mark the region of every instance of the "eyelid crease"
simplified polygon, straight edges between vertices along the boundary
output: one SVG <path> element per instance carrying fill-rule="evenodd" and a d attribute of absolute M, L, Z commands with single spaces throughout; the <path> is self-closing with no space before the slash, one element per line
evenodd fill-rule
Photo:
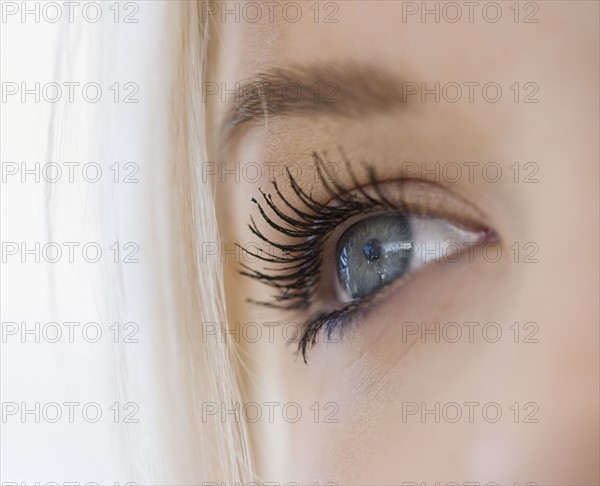
<path fill-rule="evenodd" d="M 486 216 L 478 209 L 453 191 L 434 182 L 415 179 L 387 179 L 377 182 L 377 189 L 373 188 L 368 184 L 363 185 L 362 191 L 367 192 L 376 190 L 383 194 L 392 205 L 398 205 L 405 211 L 420 216 L 442 218 L 447 219 L 456 224 L 462 225 L 470 229 L 476 229 L 482 226 L 482 221 L 487 220 Z M 335 204 L 335 199 L 330 199 L 329 204 Z"/>
<path fill-rule="evenodd" d="M 366 172 L 366 182 L 361 182 L 357 176 L 356 172 L 342 146 L 337 146 L 343 163 L 342 167 L 348 172 L 350 188 L 346 188 L 343 183 L 340 183 L 324 161 L 326 156 L 325 151 L 322 158 L 314 151 L 313 156 L 320 180 L 329 197 L 324 198 L 314 197 L 314 201 L 325 207 L 332 206 L 341 194 L 356 194 L 369 200 L 373 201 L 372 196 L 386 202 L 388 206 L 425 216 L 443 217 L 473 229 L 482 226 L 482 222 L 490 220 L 484 213 L 453 190 L 445 185 L 421 178 L 417 174 L 407 177 L 401 172 L 395 177 L 388 176 L 384 179 L 377 179 L 374 166 L 363 162 L 362 167 Z M 328 191 L 328 182 L 335 185 L 337 192 Z M 382 189 L 395 189 L 394 193 L 386 194 Z M 291 178 L 289 171 L 286 167 L 287 175 Z"/>

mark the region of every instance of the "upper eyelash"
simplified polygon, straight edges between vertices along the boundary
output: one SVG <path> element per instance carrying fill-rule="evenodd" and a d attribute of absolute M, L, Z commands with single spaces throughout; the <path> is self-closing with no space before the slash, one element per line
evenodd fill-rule
<path fill-rule="evenodd" d="M 252 199 L 262 217 L 269 226 L 285 237 L 299 239 L 299 243 L 283 244 L 269 239 L 258 227 L 253 217 L 249 225 L 252 234 L 282 252 L 281 256 L 272 255 L 261 249 L 256 253 L 238 245 L 241 251 L 262 261 L 279 265 L 275 268 L 265 268 L 261 271 L 255 270 L 243 264 L 241 274 L 259 281 L 274 288 L 277 292 L 273 297 L 274 302 L 247 300 L 252 303 L 286 310 L 309 309 L 319 280 L 323 248 L 331 233 L 343 222 L 356 215 L 378 209 L 401 210 L 402 206 L 391 202 L 381 192 L 372 166 L 367 166 L 367 173 L 375 194 L 368 194 L 359 183 L 343 150 L 338 148 L 354 188 L 352 193 L 333 177 L 324 160 L 316 151 L 312 154 L 319 182 L 336 203 L 332 205 L 321 204 L 303 189 L 286 168 L 290 186 L 300 202 L 297 206 L 290 202 L 281 192 L 276 181 L 271 182 L 279 200 L 293 212 L 292 217 L 278 208 L 271 193 L 267 194 L 260 190 L 264 204 L 274 212 L 275 218 L 269 216 L 259 201 Z M 307 363 L 307 347 L 314 345 L 319 331 L 325 326 L 328 338 L 337 329 L 343 320 L 356 311 L 359 305 L 369 299 L 358 299 L 335 311 L 320 314 L 309 320 L 299 341 L 298 349 Z"/>

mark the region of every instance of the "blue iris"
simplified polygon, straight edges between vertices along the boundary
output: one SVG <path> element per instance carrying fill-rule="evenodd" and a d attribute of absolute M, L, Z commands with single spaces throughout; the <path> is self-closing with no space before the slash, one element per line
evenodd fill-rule
<path fill-rule="evenodd" d="M 400 213 L 385 213 L 366 218 L 354 224 L 342 236 L 338 244 L 338 271 L 341 283 L 350 298 L 354 299 L 367 296 L 387 284 L 401 277 L 407 272 L 412 254 L 412 233 L 407 217 Z"/>

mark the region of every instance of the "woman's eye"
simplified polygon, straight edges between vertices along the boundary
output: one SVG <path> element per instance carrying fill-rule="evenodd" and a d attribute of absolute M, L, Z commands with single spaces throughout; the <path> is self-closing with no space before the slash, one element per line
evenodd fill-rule
<path fill-rule="evenodd" d="M 397 212 L 390 212 L 364 218 L 347 229 L 340 238 L 336 250 L 336 262 L 338 277 L 338 297 L 341 302 L 365 297 L 400 278 L 412 273 L 425 263 L 442 260 L 466 248 L 465 244 L 481 242 L 482 232 L 475 230 L 471 231 L 457 226 L 446 220 Z"/>
<path fill-rule="evenodd" d="M 485 216 L 475 207 L 444 187 L 424 181 L 400 180 L 379 182 L 374 171 L 367 166 L 368 185 L 361 184 L 352 170 L 350 162 L 346 160 L 347 184 L 342 183 L 331 173 L 320 155 L 313 151 L 316 171 L 329 202 L 321 203 L 312 196 L 313 190 L 306 190 L 288 173 L 290 184 L 285 194 L 273 181 L 274 194 L 261 191 L 262 201 L 252 200 L 263 220 L 265 232 L 252 217 L 248 229 L 277 252 L 243 250 L 259 264 L 255 267 L 243 264 L 241 274 L 254 279 L 272 288 L 274 292 L 269 300 L 248 300 L 268 307 L 300 312 L 307 319 L 297 346 L 306 362 L 307 348 L 315 344 L 318 333 L 322 330 L 329 335 L 351 324 L 377 303 L 372 297 L 383 287 L 397 281 L 401 282 L 420 267 L 433 261 L 459 261 L 462 250 L 497 239 L 495 232 L 484 224 Z"/>

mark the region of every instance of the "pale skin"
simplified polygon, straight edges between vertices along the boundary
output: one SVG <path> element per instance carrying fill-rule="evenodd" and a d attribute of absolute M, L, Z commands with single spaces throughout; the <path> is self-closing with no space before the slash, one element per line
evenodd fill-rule
<path fill-rule="evenodd" d="M 216 189 L 222 237 L 229 247 L 258 240 L 247 228 L 251 215 L 265 227 L 250 199 L 272 191 L 269 174 L 281 179 L 281 191 L 293 199 L 291 188 L 282 180 L 282 165 L 294 162 L 300 167 L 299 182 L 326 203 L 328 199 L 311 170 L 311 151 L 326 151 L 335 161 L 341 145 L 352 162 L 369 160 L 382 180 L 399 179 L 403 161 L 424 161 L 427 167 L 459 161 L 497 162 L 504 176 L 492 184 L 476 170 L 471 181 L 466 173 L 455 182 L 437 181 L 467 203 L 484 225 L 496 231 L 504 257 L 492 264 L 476 253 L 473 261 L 424 265 L 408 280 L 385 288 L 385 297 L 336 342 L 316 344 L 305 363 L 279 331 L 285 323 L 307 319 L 303 311 L 288 312 L 247 304 L 245 298 L 268 300 L 274 290 L 238 274 L 239 267 L 231 256 L 226 265 L 227 308 L 232 322 L 280 323 L 269 340 L 266 331 L 258 342 L 240 341 L 249 375 L 245 392 L 248 402 L 298 402 L 304 415 L 298 423 L 288 423 L 276 414 L 274 424 L 264 419 L 251 424 L 259 475 L 266 481 L 351 484 L 394 484 L 436 481 L 557 484 L 598 484 L 598 359 L 599 355 L 598 274 L 598 2 L 539 2 L 538 23 L 514 23 L 506 3 L 502 22 L 489 23 L 476 16 L 474 23 L 403 21 L 401 2 L 355 2 L 340 2 L 337 23 L 315 22 L 307 3 L 302 20 L 293 24 L 282 20 L 254 22 L 219 22 L 210 55 L 216 56 L 209 78 L 232 86 L 270 68 L 296 66 L 368 65 L 376 84 L 378 67 L 401 81 L 499 83 L 504 95 L 498 103 L 485 102 L 477 91 L 475 102 L 442 102 L 410 102 L 410 111 L 398 107 L 346 118 L 317 113 L 269 118 L 268 123 L 247 123 L 225 142 L 213 139 L 213 157 L 230 165 L 259 161 L 265 168 L 259 181 L 228 179 Z M 471 343 L 463 324 L 463 338 L 454 343 L 408 334 L 402 323 L 480 323 Z M 466 417 L 456 422 L 411 413 L 409 403 L 431 407 L 452 403 L 478 403 L 472 424 Z M 515 182 L 515 162 L 534 161 L 539 169 L 535 183 Z M 536 83 L 538 103 L 514 102 L 513 83 L 522 84 Z M 494 343 L 481 338 L 481 327 L 491 321 L 502 328 L 502 339 Z M 496 423 L 482 418 L 481 406 L 492 401 L 500 406 L 503 417 Z M 217 127 L 228 105 L 213 97 L 209 115 Z M 528 321 L 537 324 L 536 342 L 523 342 L 533 328 L 523 328 Z M 535 242 L 534 262 L 524 262 L 532 247 Z M 321 413 L 317 421 L 311 406 L 316 402 Z M 337 424 L 323 420 L 333 410 Z M 361 183 L 368 184 L 357 163 Z M 265 230 L 277 242 L 282 236 Z"/>

